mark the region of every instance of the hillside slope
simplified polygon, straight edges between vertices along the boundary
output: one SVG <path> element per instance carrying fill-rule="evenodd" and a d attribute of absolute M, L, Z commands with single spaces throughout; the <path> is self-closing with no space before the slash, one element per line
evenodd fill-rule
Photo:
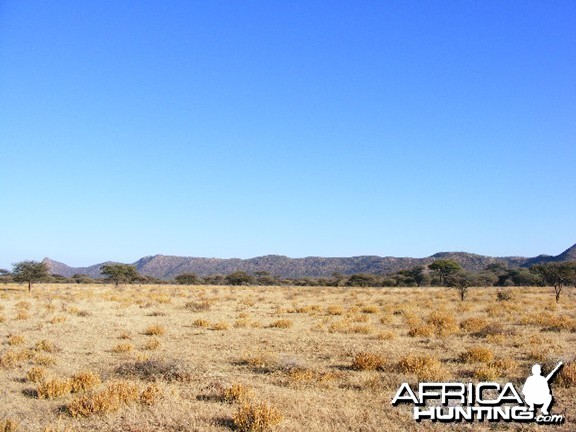
<path fill-rule="evenodd" d="M 273 275 L 295 278 L 300 277 L 329 277 L 336 273 L 347 275 L 358 273 L 369 273 L 383 275 L 420 265 L 427 265 L 437 259 L 451 259 L 457 261 L 467 270 L 480 270 L 493 263 L 503 263 L 510 267 L 527 267 L 535 263 L 569 261 L 576 261 L 576 244 L 557 256 L 541 255 L 532 258 L 518 257 L 492 257 L 463 252 L 443 252 L 424 258 L 364 256 L 348 257 L 316 257 L 294 258 L 277 255 L 269 255 L 247 259 L 234 258 L 230 259 L 189 257 L 157 255 L 145 257 L 133 263 L 141 274 L 163 279 L 171 279 L 182 273 L 195 273 L 200 276 L 224 275 L 240 270 L 252 273 L 259 271 L 266 271 Z M 85 274 L 95 278 L 101 277 L 99 268 L 110 261 L 86 267 L 70 267 L 60 262 L 45 257 L 44 261 L 48 264 L 51 273 L 69 277 L 75 274 Z"/>

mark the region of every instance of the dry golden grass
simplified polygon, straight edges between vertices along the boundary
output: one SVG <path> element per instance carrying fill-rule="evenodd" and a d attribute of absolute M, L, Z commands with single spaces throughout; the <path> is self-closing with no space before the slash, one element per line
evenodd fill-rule
<path fill-rule="evenodd" d="M 134 346 L 132 344 L 128 343 L 122 343 L 118 344 L 111 350 L 115 353 L 126 353 L 131 352 L 134 348 Z"/>
<path fill-rule="evenodd" d="M 475 347 L 468 348 L 465 352 L 461 354 L 460 358 L 462 362 L 469 363 L 480 362 L 484 363 L 488 363 L 492 361 L 494 357 L 493 351 L 489 348 L 481 346 L 473 346 Z"/>
<path fill-rule="evenodd" d="M 355 370 L 371 370 L 384 369 L 386 365 L 386 360 L 383 356 L 376 354 L 368 352 L 362 352 L 355 355 L 351 364 L 351 368 Z"/>
<path fill-rule="evenodd" d="M 229 403 L 239 402 L 251 399 L 254 395 L 252 388 L 243 384 L 236 383 L 228 387 L 223 388 L 218 396 L 220 400 Z"/>
<path fill-rule="evenodd" d="M 72 381 L 67 378 L 63 379 L 57 378 L 49 378 L 43 380 L 38 384 L 37 389 L 37 395 L 39 399 L 52 399 L 61 397 L 72 392 Z"/>
<path fill-rule="evenodd" d="M 241 432 L 267 432 L 271 430 L 282 421 L 283 417 L 278 409 L 266 402 L 260 402 L 244 401 L 233 416 L 233 421 L 236 429 Z"/>
<path fill-rule="evenodd" d="M 160 336 L 165 334 L 166 330 L 164 326 L 157 324 L 152 325 L 148 326 L 144 332 L 145 335 L 152 336 Z"/>
<path fill-rule="evenodd" d="M 9 418 L 7 419 L 1 419 L 0 422 L 0 432 L 15 432 L 19 431 L 19 428 L 20 422 L 14 419 Z"/>
<path fill-rule="evenodd" d="M 71 381 L 71 390 L 73 393 L 84 392 L 92 389 L 98 386 L 101 382 L 100 377 L 95 373 L 89 370 L 85 370 L 77 373 L 72 376 Z"/>
<path fill-rule="evenodd" d="M 23 344 L 25 340 L 25 336 L 23 335 L 10 335 L 8 338 L 8 344 L 12 346 L 18 346 Z"/>
<path fill-rule="evenodd" d="M 0 381 L 4 385 L 0 397 L 0 421 L 12 420 L 18 431 L 43 432 L 126 431 L 130 432 L 264 430 L 321 432 L 343 430 L 383 431 L 504 430 L 531 431 L 531 426 L 511 423 L 439 424 L 413 422 L 408 407 L 392 407 L 390 401 L 401 382 L 435 381 L 472 382 L 484 381 L 513 382 L 520 387 L 537 361 L 547 372 L 561 360 L 566 364 L 554 379 L 555 412 L 566 411 L 569 423 L 553 428 L 557 431 L 573 430 L 576 406 L 576 370 L 573 347 L 576 343 L 576 292 L 568 291 L 557 306 L 549 288 L 511 288 L 511 300 L 498 299 L 495 289 L 472 289 L 463 304 L 454 291 L 440 288 L 238 287 L 125 286 L 117 289 L 106 285 L 37 285 L 31 293 L 16 284 L 0 288 L 2 320 L 0 325 Z"/>

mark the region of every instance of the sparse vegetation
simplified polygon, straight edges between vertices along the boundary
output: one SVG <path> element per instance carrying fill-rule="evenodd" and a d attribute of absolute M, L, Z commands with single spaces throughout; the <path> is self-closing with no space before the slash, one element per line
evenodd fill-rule
<path fill-rule="evenodd" d="M 0 419 L 15 419 L 19 431 L 46 432 L 185 430 L 191 424 L 199 430 L 292 430 L 302 426 L 303 415 L 313 423 L 306 423 L 310 431 L 350 429 L 380 430 L 390 415 L 396 420 L 388 429 L 396 431 L 414 428 L 409 416 L 399 418 L 388 402 L 400 382 L 436 381 L 473 382 L 488 380 L 522 382 L 534 363 L 541 363 L 547 371 L 562 358 L 567 362 L 555 378 L 554 393 L 563 409 L 573 409 L 576 389 L 572 347 L 576 322 L 573 294 L 569 289 L 558 305 L 545 287 L 515 289 L 511 300 L 499 300 L 495 289 L 472 288 L 474 301 L 463 302 L 446 288 L 288 287 L 189 287 L 185 285 L 141 286 L 135 284 L 116 289 L 112 286 L 83 284 L 41 286 L 30 296 L 25 288 L 5 290 L 0 310 L 8 318 L 0 327 L 0 376 L 11 399 L 0 407 Z M 356 409 L 375 404 L 380 408 L 360 420 Z M 67 319 L 56 327 L 50 322 L 59 315 Z M 26 320 L 13 319 L 18 312 L 27 313 Z"/>

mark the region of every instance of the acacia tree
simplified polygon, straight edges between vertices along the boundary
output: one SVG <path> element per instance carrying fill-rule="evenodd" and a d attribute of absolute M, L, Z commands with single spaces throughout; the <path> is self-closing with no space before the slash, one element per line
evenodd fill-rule
<path fill-rule="evenodd" d="M 239 270 L 230 274 L 225 277 L 225 280 L 228 285 L 248 285 L 254 283 L 254 278 L 244 271 Z"/>
<path fill-rule="evenodd" d="M 463 269 L 456 261 L 448 259 L 439 259 L 428 265 L 429 269 L 436 273 L 440 279 L 442 285 L 445 286 L 447 285 L 447 278 L 451 275 Z"/>
<path fill-rule="evenodd" d="M 546 284 L 554 287 L 556 302 L 559 302 L 562 290 L 565 285 L 576 285 L 576 263 L 570 262 L 563 262 L 561 263 L 552 263 L 538 264 L 531 267 L 530 271 L 540 276 Z"/>
<path fill-rule="evenodd" d="M 461 301 L 464 301 L 470 287 L 475 286 L 475 278 L 472 273 L 461 270 L 450 274 L 446 278 L 446 285 L 459 291 L 460 295 Z"/>
<path fill-rule="evenodd" d="M 115 284 L 116 288 L 122 283 L 130 283 L 136 280 L 139 276 L 135 266 L 131 265 L 123 264 L 108 264 L 101 267 L 100 266 L 101 274 L 106 276 L 106 280 Z"/>
<path fill-rule="evenodd" d="M 200 282 L 197 275 L 194 273 L 185 273 L 178 275 L 175 277 L 175 281 L 179 284 L 184 285 L 196 285 Z"/>
<path fill-rule="evenodd" d="M 28 291 L 31 291 L 32 285 L 45 279 L 48 278 L 49 274 L 48 266 L 43 262 L 39 262 L 30 260 L 26 260 L 13 264 L 13 270 L 12 272 L 13 280 L 20 283 L 28 283 Z"/>

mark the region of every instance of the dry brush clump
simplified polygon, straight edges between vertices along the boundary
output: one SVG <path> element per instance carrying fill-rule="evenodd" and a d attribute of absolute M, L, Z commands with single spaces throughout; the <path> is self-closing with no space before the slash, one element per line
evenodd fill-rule
<path fill-rule="evenodd" d="M 294 324 L 292 320 L 288 319 L 281 319 L 276 321 L 275 321 L 269 325 L 269 327 L 274 328 L 279 328 L 284 329 L 291 328 Z"/>
<path fill-rule="evenodd" d="M 32 350 L 24 349 L 16 350 L 10 349 L 0 354 L 0 367 L 5 368 L 13 368 L 23 362 L 34 358 L 35 354 Z"/>
<path fill-rule="evenodd" d="M 117 344 L 112 350 L 113 352 L 118 354 L 131 352 L 134 348 L 133 344 L 127 343 L 119 343 L 121 344 Z"/>
<path fill-rule="evenodd" d="M 354 370 L 364 371 L 369 370 L 382 370 L 386 368 L 386 364 L 387 362 L 386 358 L 378 354 L 367 352 L 360 352 L 354 356 L 352 361 L 351 368 Z"/>
<path fill-rule="evenodd" d="M 77 373 L 73 375 L 71 379 L 72 393 L 86 392 L 93 389 L 98 386 L 101 382 L 100 376 L 90 370 L 86 370 Z"/>
<path fill-rule="evenodd" d="M 18 346 L 23 344 L 25 340 L 25 336 L 23 335 L 9 335 L 8 338 L 8 344 L 11 346 Z"/>
<path fill-rule="evenodd" d="M 210 329 L 216 331 L 224 331 L 229 329 L 230 328 L 230 324 L 224 321 L 214 322 L 210 327 Z"/>
<path fill-rule="evenodd" d="M 48 378 L 43 380 L 38 384 L 37 389 L 37 397 L 40 399 L 53 399 L 58 398 L 71 393 L 72 389 L 72 380 L 68 378 Z"/>
<path fill-rule="evenodd" d="M 474 363 L 479 362 L 484 363 L 488 363 L 492 361 L 494 357 L 493 351 L 489 348 L 481 346 L 474 346 L 469 348 L 464 352 L 460 356 L 460 360 L 465 363 Z"/>
<path fill-rule="evenodd" d="M 479 332 L 489 325 L 488 320 L 482 317 L 470 317 L 460 322 L 460 327 L 464 332 L 469 333 L 475 333 Z"/>
<path fill-rule="evenodd" d="M 411 353 L 401 359 L 397 364 L 397 369 L 400 373 L 407 374 L 412 374 L 416 375 L 419 381 L 429 381 L 444 380 L 448 379 L 448 372 L 444 369 L 440 360 L 435 356 L 428 354 L 423 354 L 419 355 Z"/>
<path fill-rule="evenodd" d="M 244 401 L 238 408 L 232 418 L 235 428 L 240 432 L 269 432 L 282 421 L 283 416 L 277 408 L 266 402 Z"/>
<path fill-rule="evenodd" d="M 69 414 L 73 417 L 87 417 L 96 414 L 103 414 L 113 412 L 118 410 L 124 405 L 128 405 L 140 399 L 140 393 L 137 384 L 129 381 L 114 381 L 107 384 L 106 388 L 103 391 L 86 393 L 72 400 L 66 407 Z"/>
<path fill-rule="evenodd" d="M 27 373 L 26 378 L 30 382 L 38 384 L 47 378 L 48 372 L 44 367 L 37 366 L 33 366 Z"/>
<path fill-rule="evenodd" d="M 240 364 L 246 365 L 250 367 L 257 372 L 264 373 L 271 372 L 278 368 L 279 363 L 279 359 L 277 355 L 271 352 L 265 351 L 258 351 L 254 353 L 246 353 L 242 356 L 240 360 Z"/>
<path fill-rule="evenodd" d="M 154 338 L 152 338 L 148 340 L 142 345 L 142 349 L 145 350 L 149 351 L 156 350 L 160 347 L 161 343 L 158 339 Z"/>
<path fill-rule="evenodd" d="M 148 326 L 143 333 L 148 336 L 159 336 L 163 335 L 167 332 L 166 331 L 165 327 L 159 324 L 156 324 Z"/>
<path fill-rule="evenodd" d="M 229 386 L 221 388 L 217 397 L 220 401 L 228 403 L 241 402 L 252 399 L 254 395 L 252 388 L 246 385 L 240 383 L 236 383 Z"/>
<path fill-rule="evenodd" d="M 567 363 L 563 366 L 558 375 L 557 380 L 558 385 L 562 387 L 569 388 L 576 387 L 576 360 Z"/>

